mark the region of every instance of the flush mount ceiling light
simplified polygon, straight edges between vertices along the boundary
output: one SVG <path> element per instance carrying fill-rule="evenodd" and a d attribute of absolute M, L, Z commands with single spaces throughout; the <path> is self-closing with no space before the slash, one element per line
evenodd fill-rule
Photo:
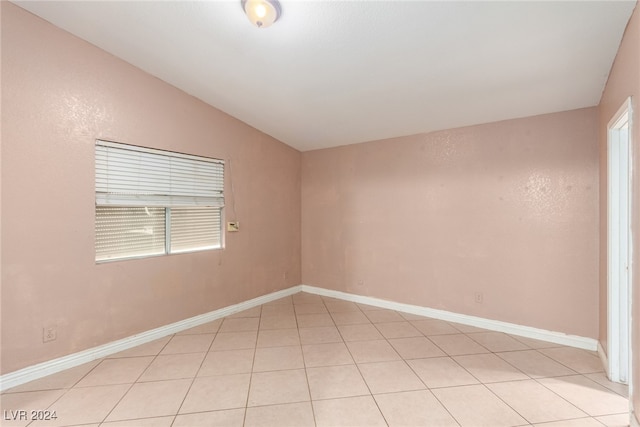
<path fill-rule="evenodd" d="M 281 8 L 278 0 L 241 0 L 242 6 L 247 16 L 252 23 L 259 28 L 265 28 L 270 26 L 278 19 L 281 14 Z"/>

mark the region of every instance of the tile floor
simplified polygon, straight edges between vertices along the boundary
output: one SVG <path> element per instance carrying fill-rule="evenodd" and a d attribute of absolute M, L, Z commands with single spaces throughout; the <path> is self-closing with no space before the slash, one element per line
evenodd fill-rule
<path fill-rule="evenodd" d="M 1 396 L 2 418 L 9 418 L 19 410 L 55 410 L 58 419 L 46 422 L 2 421 L 3 426 L 45 425 L 58 426 L 298 426 L 532 426 L 578 427 L 627 425 L 627 389 L 607 381 L 596 353 L 309 294 L 299 293 L 102 359 L 10 389 Z"/>

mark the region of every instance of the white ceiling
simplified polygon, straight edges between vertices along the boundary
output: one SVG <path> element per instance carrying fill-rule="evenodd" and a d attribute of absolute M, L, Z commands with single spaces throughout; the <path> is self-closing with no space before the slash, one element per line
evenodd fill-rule
<path fill-rule="evenodd" d="M 252 26 L 244 15 L 239 0 L 229 1 L 15 1 L 18 5 L 301 151 L 406 135 L 597 105 L 626 25 L 636 1 L 502 2 L 468 1 L 313 1 L 281 0 L 284 15 L 271 27 L 263 30 Z"/>

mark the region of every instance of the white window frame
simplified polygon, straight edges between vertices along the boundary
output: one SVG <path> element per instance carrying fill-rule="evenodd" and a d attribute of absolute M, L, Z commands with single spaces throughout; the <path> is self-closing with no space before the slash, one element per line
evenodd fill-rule
<path fill-rule="evenodd" d="M 99 263 L 219 249 L 224 249 L 224 160 L 143 147 L 102 140 L 95 140 L 96 227 L 95 260 Z M 133 254 L 134 250 L 127 255 L 124 246 L 121 255 L 100 256 L 98 244 L 98 207 L 104 212 L 104 208 L 164 208 L 164 253 Z M 215 244 L 174 248 L 172 244 L 172 229 L 171 212 L 183 208 L 198 209 L 213 216 L 210 224 L 216 225 L 213 232 L 211 227 L 186 229 L 183 236 L 187 241 L 192 237 L 191 230 L 204 232 L 207 236 L 209 230 L 216 239 Z M 193 218 L 194 224 L 201 220 L 198 212 Z"/>

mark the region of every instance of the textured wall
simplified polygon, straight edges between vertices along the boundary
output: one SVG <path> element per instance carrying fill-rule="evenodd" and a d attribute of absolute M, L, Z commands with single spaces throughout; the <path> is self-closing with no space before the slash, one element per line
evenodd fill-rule
<path fill-rule="evenodd" d="M 330 149 L 302 153 L 302 283 L 594 338 L 598 332 L 598 176 L 597 109 L 591 108 Z M 483 304 L 473 301 L 476 292 L 483 293 Z"/>
<path fill-rule="evenodd" d="M 300 153 L 93 46 L 49 24 L 10 3 L 2 3 L 2 373 L 92 347 L 300 283 Z M 241 221 L 241 232 L 227 235 L 225 250 L 124 261 L 96 265 L 94 259 L 94 142 L 97 138 L 226 159 L 227 219 Z M 57 323 L 57 341 L 42 344 L 42 326 Z"/>
<path fill-rule="evenodd" d="M 640 97 L 640 12 L 637 5 L 627 27 L 599 105 L 600 182 L 600 339 L 606 351 L 607 347 L 607 192 L 608 185 L 607 154 L 607 129 L 608 123 L 628 97 L 632 96 L 633 115 L 632 119 L 633 163 L 632 168 L 633 172 L 632 229 L 634 234 L 633 279 L 632 347 L 633 367 L 633 403 L 637 415 L 640 408 L 640 341 L 640 270 L 640 235 L 639 231 L 640 193 L 640 105 L 638 101 Z"/>

